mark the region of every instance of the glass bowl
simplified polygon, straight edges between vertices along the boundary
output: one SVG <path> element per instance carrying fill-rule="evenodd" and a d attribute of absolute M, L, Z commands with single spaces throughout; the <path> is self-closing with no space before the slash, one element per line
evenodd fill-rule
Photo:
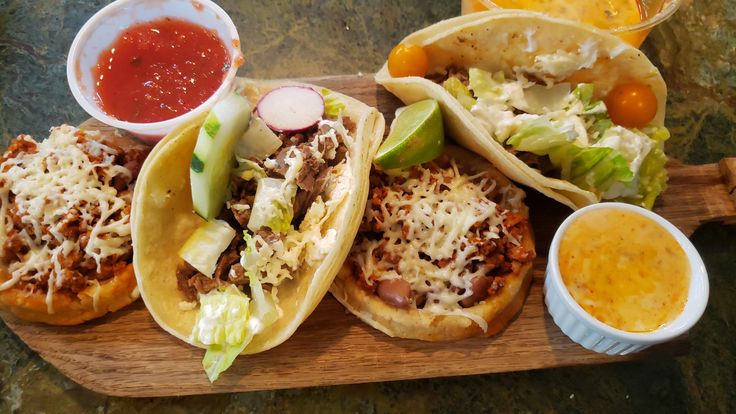
<path fill-rule="evenodd" d="M 642 0 L 639 2 L 641 13 L 644 17 L 642 21 L 638 23 L 629 25 L 614 27 L 598 27 L 616 35 L 635 47 L 639 47 L 649 33 L 654 27 L 670 18 L 679 8 L 684 2 L 684 0 Z M 462 14 L 496 8 L 505 8 L 490 0 L 462 0 Z M 539 11 L 545 13 L 542 2 L 538 1 L 538 5 L 531 4 L 526 4 L 527 9 L 533 11 Z M 575 15 L 550 12 L 549 14 L 556 17 L 577 19 Z M 574 10 L 572 7 L 576 2 L 566 2 L 567 10 Z M 577 3 L 587 2 L 589 0 L 577 0 Z M 522 3 L 532 3 L 530 2 L 522 2 L 521 7 L 526 5 Z M 593 23 L 584 21 L 583 23 Z"/>

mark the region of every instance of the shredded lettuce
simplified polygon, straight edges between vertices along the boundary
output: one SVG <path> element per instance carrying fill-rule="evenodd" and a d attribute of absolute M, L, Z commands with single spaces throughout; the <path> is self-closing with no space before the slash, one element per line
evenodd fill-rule
<path fill-rule="evenodd" d="M 606 147 L 582 147 L 571 141 L 568 135 L 560 131 L 550 122 L 543 118 L 538 118 L 527 123 L 515 134 L 508 139 L 505 143 L 520 151 L 530 152 L 542 156 L 549 156 L 550 161 L 560 172 L 560 178 L 571 182 L 581 188 L 600 194 L 605 193 L 611 185 L 617 182 L 628 183 L 633 179 L 633 173 L 629 168 L 627 160 L 615 149 Z"/>
<path fill-rule="evenodd" d="M 573 95 L 582 102 L 586 106 L 590 104 L 594 91 L 594 85 L 582 83 L 577 85 L 575 89 L 572 92 Z"/>
<path fill-rule="evenodd" d="M 463 84 L 457 77 L 451 76 L 445 81 L 442 85 L 451 95 L 455 97 L 462 106 L 469 110 L 470 110 L 474 104 L 475 106 L 476 100 L 466 85 Z"/>
<path fill-rule="evenodd" d="M 593 147 L 584 149 L 573 161 L 573 165 L 585 153 L 592 158 L 600 158 L 600 160 L 589 169 L 581 168 L 577 171 L 579 175 L 571 177 L 571 182 L 579 187 L 599 194 L 604 193 L 613 185 L 617 183 L 627 184 L 632 181 L 634 175 L 629 168 L 628 163 L 624 157 L 614 149 L 603 147 Z M 606 156 L 600 157 L 601 153 Z"/>
<path fill-rule="evenodd" d="M 278 319 L 278 310 L 272 298 L 265 293 L 255 271 L 251 268 L 246 270 L 249 276 L 250 298 L 234 285 L 229 285 L 225 288 L 220 288 L 200 296 L 200 310 L 191 336 L 196 340 L 207 346 L 207 350 L 203 359 L 203 367 L 210 381 L 214 382 L 220 374 L 230 367 L 238 355 L 243 352 L 254 336 L 260 333 Z"/>
<path fill-rule="evenodd" d="M 259 255 L 252 236 L 246 231 L 243 231 L 243 237 L 246 244 L 246 248 L 241 252 L 241 266 L 245 269 L 249 269 L 257 266 L 257 263 L 261 256 Z"/>
<path fill-rule="evenodd" d="M 504 92 L 502 85 L 505 83 L 505 78 L 503 72 L 492 73 L 476 68 L 469 68 L 469 89 L 472 90 L 477 97 L 482 98 L 497 99 L 503 96 Z"/>
<path fill-rule="evenodd" d="M 595 121 L 594 122 L 591 128 L 592 136 L 595 141 L 604 135 L 605 131 L 614 126 L 614 124 L 610 118 L 603 118 Z"/>
<path fill-rule="evenodd" d="M 273 324 L 279 317 L 278 309 L 272 297 L 264 292 L 260 281 L 257 276 L 257 271 L 254 269 L 247 269 L 246 271 L 249 277 L 249 283 L 252 300 L 250 307 L 250 311 L 251 317 L 248 324 L 255 333 L 259 333 L 265 328 Z"/>
<path fill-rule="evenodd" d="M 538 155 L 548 155 L 551 149 L 570 142 L 569 136 L 556 128 L 547 120 L 543 118 L 537 118 L 528 122 L 506 141 L 506 144 L 513 146 L 516 150 L 521 151 L 531 152 Z"/>
<path fill-rule="evenodd" d="M 250 180 L 263 178 L 267 177 L 265 170 L 257 163 L 251 160 L 238 157 L 236 159 L 238 166 L 234 169 L 233 174 L 238 176 L 242 178 L 247 181 Z"/>
<path fill-rule="evenodd" d="M 667 160 L 664 150 L 664 143 L 670 136 L 669 131 L 664 127 L 650 127 L 642 131 L 647 134 L 651 139 L 655 141 L 655 145 L 643 161 L 639 170 L 639 186 L 637 196 L 625 198 L 624 201 L 632 204 L 636 204 L 648 209 L 652 208 L 656 199 L 667 187 L 667 173 L 665 167 Z"/>
<path fill-rule="evenodd" d="M 208 347 L 203 360 L 203 366 L 210 381 L 214 382 L 222 372 L 229 368 L 234 360 L 245 348 L 252 339 L 256 332 L 249 328 L 250 310 L 250 298 L 242 292 L 234 285 L 229 285 L 225 288 L 220 288 L 199 296 L 200 308 L 192 333 L 192 338 Z"/>
<path fill-rule="evenodd" d="M 337 118 L 341 112 L 345 110 L 346 106 L 337 96 L 333 96 L 333 91 L 326 88 L 322 88 L 321 93 L 324 99 L 325 107 L 325 114 L 333 118 Z"/>
<path fill-rule="evenodd" d="M 468 86 L 452 75 L 441 85 L 450 93 L 482 123 L 494 139 L 512 148 L 512 152 L 528 152 L 540 156 L 547 156 L 560 178 L 606 199 L 619 200 L 651 208 L 656 197 L 666 188 L 667 174 L 665 169 L 666 157 L 663 151 L 663 143 L 669 136 L 666 128 L 650 126 L 642 130 L 628 129 L 614 124 L 603 101 L 596 99 L 595 87 L 591 82 L 572 85 L 566 83 L 538 85 L 521 76 L 516 79 L 506 79 L 503 72 L 492 73 L 476 68 L 468 68 Z"/>

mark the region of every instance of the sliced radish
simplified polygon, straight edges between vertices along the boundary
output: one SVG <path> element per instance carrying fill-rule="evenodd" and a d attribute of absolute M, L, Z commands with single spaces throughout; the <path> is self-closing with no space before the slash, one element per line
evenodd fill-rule
<path fill-rule="evenodd" d="M 257 111 L 260 118 L 267 124 L 269 128 L 277 132 L 293 133 L 306 130 L 314 126 L 321 120 L 325 110 L 324 99 L 320 93 L 308 87 L 298 86 L 285 86 L 273 90 L 262 97 L 257 105 Z"/>

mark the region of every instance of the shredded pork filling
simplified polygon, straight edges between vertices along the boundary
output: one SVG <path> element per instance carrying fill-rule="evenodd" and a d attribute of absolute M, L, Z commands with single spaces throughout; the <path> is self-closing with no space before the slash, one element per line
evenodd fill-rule
<path fill-rule="evenodd" d="M 399 172 L 382 172 L 374 169 L 371 174 L 371 191 L 359 233 L 349 258 L 359 285 L 368 292 L 374 294 L 393 307 L 420 309 L 439 314 L 463 314 L 463 309 L 475 305 L 503 289 L 506 277 L 518 271 L 522 264 L 533 260 L 533 253 L 521 245 L 528 220 L 514 211 L 520 206 L 523 193 L 512 187 L 500 188 L 488 173 L 470 174 L 463 172 L 455 161 L 444 155 L 434 161 Z"/>
<path fill-rule="evenodd" d="M 268 178 L 286 178 L 294 159 L 301 159 L 301 165 L 295 176 L 297 189 L 294 201 L 294 214 L 291 224 L 292 230 L 286 233 L 277 233 L 266 227 L 257 230 L 252 236 L 257 250 L 270 252 L 275 259 L 285 260 L 277 271 L 262 271 L 259 278 L 265 290 L 273 292 L 283 279 L 290 278 L 292 273 L 298 269 L 300 252 L 294 252 L 301 249 L 305 243 L 297 237 L 291 237 L 294 233 L 302 230 L 300 226 L 313 203 L 322 195 L 327 187 L 329 178 L 347 157 L 348 149 L 344 138 L 351 139 L 348 133 L 356 128 L 351 118 L 341 117 L 336 120 L 323 121 L 311 130 L 301 133 L 279 134 L 282 144 L 271 157 L 264 160 L 250 159 L 264 170 Z M 230 189 L 231 195 L 218 219 L 225 220 L 232 228 L 237 229 L 235 238 L 220 256 L 214 273 L 211 278 L 203 274 L 182 259 L 177 269 L 177 287 L 188 302 L 197 302 L 199 294 L 205 294 L 219 287 L 235 285 L 246 293 L 249 289 L 249 279 L 240 262 L 242 252 L 247 246 L 242 233 L 247 227 L 253 207 L 257 185 L 257 179 L 247 180 L 233 174 Z"/>
<path fill-rule="evenodd" d="M 130 214 L 133 183 L 148 152 L 146 147 L 127 144 L 127 140 L 107 140 L 65 125 L 54 129 L 47 140 L 37 143 L 29 136 L 23 134 L 14 140 L 0 159 L 0 237 L 1 243 L 0 262 L 8 271 L 0 282 L 0 290 L 14 288 L 24 290 L 27 294 L 44 293 L 49 312 L 53 314 L 53 295 L 59 294 L 75 295 L 89 287 L 111 278 L 131 263 Z"/>

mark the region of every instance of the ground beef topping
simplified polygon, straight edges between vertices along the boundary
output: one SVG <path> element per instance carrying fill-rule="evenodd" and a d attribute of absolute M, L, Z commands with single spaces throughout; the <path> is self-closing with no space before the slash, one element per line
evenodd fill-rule
<path fill-rule="evenodd" d="M 455 161 L 444 155 L 434 161 L 399 172 L 382 172 L 374 169 L 371 174 L 371 189 L 360 231 L 349 258 L 359 285 L 394 307 L 420 309 L 439 314 L 462 314 L 484 327 L 487 322 L 463 310 L 495 294 L 503 288 L 506 277 L 517 271 L 521 265 L 532 260 L 535 255 L 521 244 L 529 221 L 519 213 L 523 192 L 511 186 L 501 188 L 488 173 L 474 174 L 462 171 Z"/>
<path fill-rule="evenodd" d="M 0 241 L 0 263 L 7 268 L 8 276 L 0 284 L 0 290 L 19 288 L 29 293 L 45 293 L 48 311 L 53 312 L 53 294 L 75 295 L 91 286 L 111 278 L 122 270 L 132 261 L 132 250 L 130 239 L 130 211 L 133 185 L 148 151 L 147 147 L 129 140 L 112 136 L 103 138 L 97 133 L 85 132 L 67 125 L 52 129 L 48 139 L 37 143 L 30 136 L 22 135 L 14 140 L 0 159 Z"/>

